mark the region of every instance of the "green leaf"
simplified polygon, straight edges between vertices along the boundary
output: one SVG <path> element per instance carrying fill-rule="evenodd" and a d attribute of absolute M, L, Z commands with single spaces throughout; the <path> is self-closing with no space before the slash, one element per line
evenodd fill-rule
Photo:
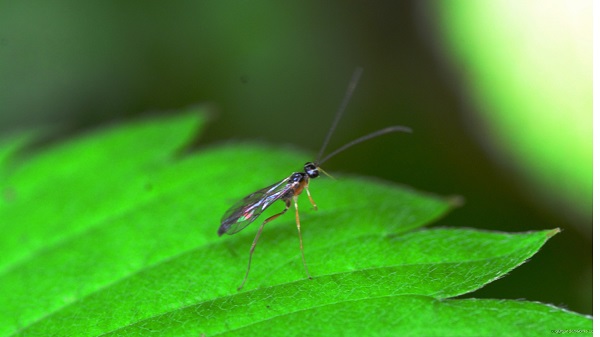
<path fill-rule="evenodd" d="M 425 296 L 413 295 L 392 295 L 355 301 L 350 301 L 323 306 L 279 316 L 239 329 L 221 334 L 218 336 L 241 336 L 254 335 L 258 331 L 261 335 L 274 336 L 294 336 L 313 335 L 313 330 L 319 335 L 380 336 L 455 336 L 459 337 L 504 336 L 516 337 L 521 336 L 549 336 L 565 333 L 575 333 L 579 336 L 592 336 L 592 325 L 590 320 L 558 308 L 538 303 L 510 300 L 441 300 Z M 309 322 L 302 324 L 297 322 Z"/>
<path fill-rule="evenodd" d="M 314 212 L 305 196 L 300 196 L 300 213 L 307 264 L 314 279 L 307 280 L 301 260 L 293 210 L 267 225 L 258 243 L 248 281 L 242 292 L 236 291 L 246 269 L 249 247 L 261 220 L 283 209 L 283 203 L 275 203 L 257 222 L 235 236 L 217 237 L 220 218 L 231 204 L 253 191 L 281 180 L 311 157 L 294 150 L 255 145 L 231 144 L 205 148 L 197 153 L 184 154 L 183 148 L 204 122 L 201 114 L 194 111 L 179 116 L 147 120 L 104 130 L 24 156 L 2 156 L 1 166 L 0 243 L 0 336 L 131 336 L 148 335 L 171 336 L 284 334 L 337 335 L 345 333 L 408 335 L 491 335 L 509 335 L 516 323 L 546 334 L 552 329 L 591 329 L 591 319 L 543 304 L 496 300 L 445 300 L 473 291 L 502 276 L 531 257 L 557 230 L 516 234 L 494 233 L 465 229 L 416 229 L 434 221 L 452 208 L 453 201 L 381 181 L 337 175 L 311 180 L 310 189 L 320 209 Z M 4 142 L 0 154 L 14 152 L 15 137 Z M 493 317 L 501 310 L 504 327 Z M 480 316 L 482 324 L 472 319 Z"/>

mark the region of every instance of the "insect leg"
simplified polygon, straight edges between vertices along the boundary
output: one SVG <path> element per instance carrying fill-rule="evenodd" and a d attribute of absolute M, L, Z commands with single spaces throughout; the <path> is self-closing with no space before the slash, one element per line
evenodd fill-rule
<path fill-rule="evenodd" d="M 259 228 L 257 233 L 254 239 L 250 249 L 248 264 L 246 273 L 242 283 L 237 289 L 239 291 L 242 289 L 248 277 L 250 268 L 251 266 L 252 256 L 259 238 L 262 231 L 265 225 L 269 222 L 275 219 L 283 214 L 289 209 L 290 205 L 289 199 L 287 200 L 283 200 L 285 203 L 285 209 L 279 213 L 275 214 L 276 215 L 271 216 L 265 220 L 263 222 Z"/>
<path fill-rule="evenodd" d="M 306 190 L 307 194 L 311 204 L 312 204 L 313 208 L 315 211 L 319 209 L 318 208 L 311 195 L 308 188 L 308 185 L 303 189 Z"/>
<path fill-rule="evenodd" d="M 297 196 L 293 197 L 295 207 L 296 215 L 296 221 L 300 242 L 300 246 L 303 263 L 305 268 L 306 274 L 309 279 L 313 279 L 312 278 L 308 270 L 304 254 L 303 247 L 303 243 L 302 239 L 300 222 L 298 209 Z"/>

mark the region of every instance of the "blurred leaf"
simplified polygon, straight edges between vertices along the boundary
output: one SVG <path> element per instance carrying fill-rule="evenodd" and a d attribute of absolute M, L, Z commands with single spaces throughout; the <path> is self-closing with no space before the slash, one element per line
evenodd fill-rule
<path fill-rule="evenodd" d="M 492 2 L 469 0 L 458 2 L 435 2 L 440 14 L 435 20 L 443 34 L 447 53 L 455 64 L 465 88 L 465 95 L 479 115 L 472 123 L 473 133 L 482 138 L 497 161 L 520 173 L 522 191 L 534 194 L 532 200 L 537 203 L 544 202 L 555 212 L 571 214 L 568 219 L 574 214 L 586 220 L 578 222 L 568 221 L 569 224 L 589 224 L 589 228 L 582 229 L 591 234 L 593 161 L 592 144 L 593 78 L 592 1 L 570 1 L 532 2 L 512 1 Z"/>
<path fill-rule="evenodd" d="M 275 182 L 297 170 L 308 156 L 293 150 L 241 144 L 205 148 L 198 153 L 184 155 L 182 149 L 203 122 L 201 113 L 191 112 L 181 116 L 143 121 L 102 131 L 47 149 L 3 162 L 2 199 L 0 206 L 1 251 L 0 263 L 0 336 L 65 336 L 132 335 L 195 336 L 227 333 L 236 335 L 283 334 L 337 335 L 347 333 L 409 335 L 485 335 L 494 330 L 494 335 L 514 335 L 514 325 L 526 326 L 528 335 L 547 334 L 550 329 L 591 329 L 591 319 L 543 304 L 513 301 L 477 300 L 442 300 L 473 291 L 502 276 L 532 256 L 557 230 L 516 234 L 493 233 L 464 229 L 411 230 L 430 223 L 452 208 L 452 201 L 379 181 L 337 176 L 338 180 L 320 179 L 311 182 L 312 195 L 320 207 L 318 212 L 311 211 L 308 201 L 300 204 L 307 264 L 314 278 L 307 281 L 301 262 L 294 217 L 292 211 L 267 225 L 256 250 L 248 283 L 242 292 L 235 291 L 243 276 L 254 231 L 250 228 L 236 235 L 219 238 L 216 234 L 221 216 L 231 203 L 256 189 Z M 256 229 L 260 220 L 284 207 L 276 203 L 252 228 Z M 11 153 L 14 142 L 8 139 L 0 153 Z M 498 310 L 502 310 L 502 320 L 496 319 Z"/>

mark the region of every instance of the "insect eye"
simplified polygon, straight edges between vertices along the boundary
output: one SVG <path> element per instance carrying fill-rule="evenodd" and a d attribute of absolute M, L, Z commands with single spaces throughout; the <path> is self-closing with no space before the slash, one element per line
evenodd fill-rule
<path fill-rule="evenodd" d="M 310 162 L 309 162 L 304 165 L 304 169 L 307 175 L 311 178 L 315 178 L 319 176 L 319 172 L 318 168 L 314 163 Z"/>

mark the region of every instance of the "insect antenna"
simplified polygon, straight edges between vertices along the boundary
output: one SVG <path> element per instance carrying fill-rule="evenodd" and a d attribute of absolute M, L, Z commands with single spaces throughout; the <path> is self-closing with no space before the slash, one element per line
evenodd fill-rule
<path fill-rule="evenodd" d="M 319 152 L 316 162 L 320 162 L 320 158 L 321 158 L 338 123 L 345 110 L 352 95 L 363 72 L 363 68 L 357 67 L 354 72 L 350 81 L 344 97 L 335 115 L 333 123 L 329 130 L 327 135 Z"/>
<path fill-rule="evenodd" d="M 320 161 L 316 162 L 317 166 L 322 164 L 334 156 L 354 145 L 361 143 L 365 141 L 388 133 L 395 132 L 401 132 L 412 133 L 412 129 L 404 126 L 391 126 L 386 128 L 379 130 L 358 138 L 344 145 L 332 152 Z"/>
<path fill-rule="evenodd" d="M 410 133 L 413 131 L 409 128 L 404 126 L 393 126 L 382 129 L 366 135 L 352 141 L 346 144 L 332 152 L 324 158 L 321 159 L 332 135 L 335 130 L 340 119 L 343 114 L 363 72 L 363 68 L 357 67 L 354 72 L 343 99 L 337 111 L 332 125 L 329 130 L 327 135 L 319 152 L 315 162 L 318 166 L 343 151 L 350 147 L 370 139 L 392 132 L 405 132 Z"/>

